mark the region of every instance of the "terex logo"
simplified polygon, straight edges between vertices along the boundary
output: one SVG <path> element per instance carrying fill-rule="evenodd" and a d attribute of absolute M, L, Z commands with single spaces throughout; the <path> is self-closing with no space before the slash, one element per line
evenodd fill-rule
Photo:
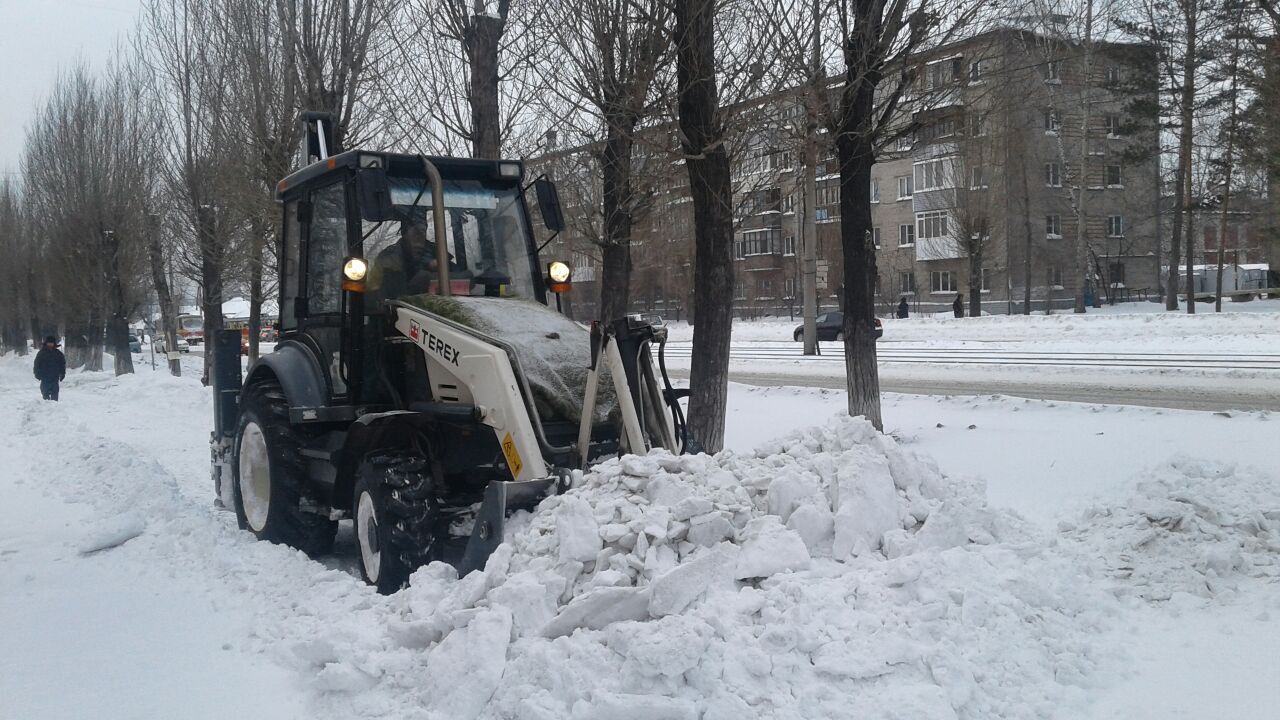
<path fill-rule="evenodd" d="M 421 329 L 419 323 L 415 320 L 411 319 L 409 325 L 409 337 L 415 341 L 420 341 Z"/>
<path fill-rule="evenodd" d="M 421 338 L 419 341 L 427 350 L 436 354 L 446 361 L 458 366 L 460 351 L 450 345 L 442 339 L 428 331 L 420 332 Z"/>

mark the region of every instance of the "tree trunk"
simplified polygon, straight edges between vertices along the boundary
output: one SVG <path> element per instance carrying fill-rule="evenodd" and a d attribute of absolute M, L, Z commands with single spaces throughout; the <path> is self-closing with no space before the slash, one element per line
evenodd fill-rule
<path fill-rule="evenodd" d="M 85 370 L 96 372 L 103 370 L 103 350 L 105 334 L 105 320 L 102 309 L 103 305 L 101 302 L 94 302 L 89 311 L 89 323 L 86 329 L 87 334 Z"/>
<path fill-rule="evenodd" d="M 499 102 L 499 77 L 498 54 L 505 23 L 503 19 L 489 15 L 477 14 L 472 17 L 464 36 L 463 43 L 470 69 L 469 101 L 472 119 L 472 150 L 474 158 L 495 159 L 500 158 L 501 148 Z"/>
<path fill-rule="evenodd" d="M 981 272 L 985 249 L 985 239 L 972 240 L 973 246 L 969 255 L 969 271 L 968 280 L 969 302 L 969 317 L 981 317 L 982 313 L 981 290 Z"/>
<path fill-rule="evenodd" d="M 1187 30 L 1187 45 L 1183 68 L 1183 87 L 1181 93 L 1181 117 L 1179 161 L 1181 167 L 1179 192 L 1182 212 L 1190 212 L 1193 192 L 1192 181 L 1194 130 L 1194 106 L 1197 92 L 1196 88 L 1197 40 L 1197 17 L 1195 8 L 1186 14 Z M 1194 261 L 1194 238 L 1188 217 L 1185 230 L 1187 314 L 1195 314 Z"/>
<path fill-rule="evenodd" d="M 177 321 L 173 308 L 173 301 L 164 268 L 164 261 L 157 222 L 155 216 L 148 216 L 148 257 L 160 312 L 160 325 L 158 329 L 165 339 L 166 353 L 176 353 Z M 175 377 L 181 377 L 181 365 L 178 359 L 167 360 L 170 373 Z M 154 336 L 152 340 L 153 350 L 155 343 Z"/>
<path fill-rule="evenodd" d="M 863 33 L 855 33 L 845 41 L 846 75 L 840 106 L 840 125 L 836 143 L 840 169 L 841 242 L 843 251 L 845 357 L 849 415 L 866 417 L 877 430 L 883 430 L 874 327 L 874 284 L 877 273 L 876 260 L 872 239 L 872 220 L 869 189 L 875 156 L 872 130 L 875 119 L 874 93 L 881 79 L 877 71 L 859 67 L 851 59 L 866 61 L 876 51 L 865 45 L 874 41 Z"/>
<path fill-rule="evenodd" d="M 104 232 L 103 237 L 104 247 L 109 268 L 107 279 L 108 289 L 108 316 L 106 328 L 106 339 L 114 361 L 114 372 L 116 376 L 134 373 L 132 354 L 129 344 L 128 314 L 129 310 L 126 301 L 120 264 L 120 239 L 115 232 Z"/>
<path fill-rule="evenodd" d="M 67 369 L 80 369 L 86 366 L 89 355 L 88 337 L 89 337 L 88 323 L 81 315 L 77 314 L 76 320 L 68 321 L 63 343 L 67 365 Z"/>
<path fill-rule="evenodd" d="M 628 312 L 631 267 L 630 248 L 633 220 L 631 209 L 633 203 L 632 190 L 632 135 L 634 124 L 622 119 L 627 127 L 618 127 L 610 122 L 601 156 L 602 186 L 602 204 L 604 239 L 602 250 L 602 271 L 600 287 L 600 308 L 599 319 L 608 322 L 624 316 Z"/>
<path fill-rule="evenodd" d="M 807 114 L 804 167 L 803 221 L 801 227 L 801 284 L 803 307 L 803 354 L 810 356 L 818 353 L 818 342 L 816 329 L 817 303 L 816 273 L 817 267 L 816 210 L 816 169 L 818 157 L 817 144 L 818 127 L 816 113 L 813 109 L 808 109 Z"/>
<path fill-rule="evenodd" d="M 724 130 L 720 122 L 715 59 L 715 0 L 676 0 L 674 7 L 675 26 L 674 39 L 677 55 L 678 123 L 681 130 L 694 214 L 695 254 L 694 304 L 698 318 L 694 329 L 690 375 L 689 430 L 708 452 L 718 452 L 723 446 L 734 291 L 732 194 L 729 159 L 724 144 Z"/>

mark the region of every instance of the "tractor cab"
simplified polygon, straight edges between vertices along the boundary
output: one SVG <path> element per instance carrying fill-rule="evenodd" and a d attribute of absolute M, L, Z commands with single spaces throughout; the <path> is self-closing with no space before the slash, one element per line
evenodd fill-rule
<path fill-rule="evenodd" d="M 388 304 L 423 295 L 436 295 L 516 298 L 546 304 L 547 290 L 521 182 L 524 170 L 520 162 L 431 157 L 349 150 L 312 164 L 279 182 L 277 194 L 283 208 L 279 331 L 282 341 L 304 342 L 323 359 L 329 406 L 390 400 L 370 375 L 377 359 L 371 356 L 388 328 Z M 544 218 L 560 218 L 554 185 L 541 178 L 536 183 Z M 433 186 L 432 174 L 439 177 L 439 188 Z"/>

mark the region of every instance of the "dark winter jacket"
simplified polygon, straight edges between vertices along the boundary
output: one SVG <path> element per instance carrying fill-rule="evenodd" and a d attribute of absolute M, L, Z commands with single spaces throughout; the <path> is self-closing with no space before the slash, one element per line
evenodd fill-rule
<path fill-rule="evenodd" d="M 957 297 L 952 304 L 954 315 L 957 318 L 964 318 L 964 309 L 962 297 Z"/>
<path fill-rule="evenodd" d="M 39 349 L 34 362 L 34 374 L 37 379 L 44 381 L 60 381 L 65 378 L 66 366 L 65 356 L 59 349 L 46 347 Z"/>

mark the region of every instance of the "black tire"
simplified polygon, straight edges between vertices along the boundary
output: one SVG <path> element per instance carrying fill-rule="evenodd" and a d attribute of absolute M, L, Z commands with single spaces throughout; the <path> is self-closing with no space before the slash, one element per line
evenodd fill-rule
<path fill-rule="evenodd" d="M 363 464 L 355 486 L 352 507 L 362 578 L 380 593 L 389 595 L 404 587 L 413 571 L 434 559 L 437 527 L 440 517 L 429 463 L 417 456 L 382 455 L 371 458 Z"/>
<path fill-rule="evenodd" d="M 338 523 L 323 515 L 304 509 L 306 473 L 305 460 L 301 453 L 303 439 L 300 432 L 289 422 L 287 401 L 278 384 L 271 380 L 253 384 L 245 390 L 235 441 L 232 465 L 234 504 L 239 526 L 253 533 L 258 539 L 294 547 L 312 556 L 328 554 L 332 551 Z M 250 456 L 245 458 L 253 470 L 253 463 L 266 460 L 266 472 L 242 479 L 242 452 L 247 441 L 250 445 Z M 258 429 L 266 452 L 254 451 L 253 427 Z M 249 486 L 254 494 L 252 511 L 246 509 L 244 490 Z M 266 488 L 261 487 L 262 480 L 268 484 Z M 266 508 L 261 508 L 264 497 Z"/>
<path fill-rule="evenodd" d="M 803 329 L 797 329 L 793 334 L 793 339 L 795 342 L 799 342 L 803 340 Z"/>

